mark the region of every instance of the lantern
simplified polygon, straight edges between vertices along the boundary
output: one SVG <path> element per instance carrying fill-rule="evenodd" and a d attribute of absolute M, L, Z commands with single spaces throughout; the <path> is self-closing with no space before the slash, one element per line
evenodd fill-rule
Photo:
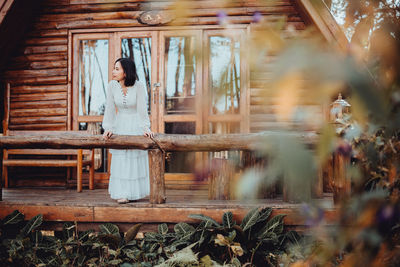
<path fill-rule="evenodd" d="M 338 99 L 334 101 L 331 105 L 332 106 L 330 110 L 330 118 L 331 122 L 342 122 L 344 114 L 348 114 L 349 112 L 350 106 L 351 106 L 346 100 L 342 99 L 342 96 L 339 92 Z"/>

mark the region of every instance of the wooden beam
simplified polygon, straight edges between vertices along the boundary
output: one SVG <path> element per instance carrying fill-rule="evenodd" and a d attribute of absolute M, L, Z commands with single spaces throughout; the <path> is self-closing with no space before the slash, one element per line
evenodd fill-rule
<path fill-rule="evenodd" d="M 4 2 L 3 0 L 0 6 L 0 25 L 1 25 L 4 19 L 14 2 L 14 0 L 5 0 Z"/>
<path fill-rule="evenodd" d="M 104 140 L 101 135 L 91 135 L 87 133 L 75 132 L 59 134 L 56 132 L 53 134 L 36 133 L 31 133 L 21 136 L 0 136 L 0 147 L 7 148 L 94 148 L 137 149 L 147 150 L 150 149 L 156 149 L 159 147 L 150 139 L 143 136 L 114 135 L 110 140 Z M 213 151 L 236 150 L 255 150 L 261 143 L 265 142 L 265 137 L 280 135 L 282 134 L 274 131 L 254 134 L 232 134 L 218 135 L 208 134 L 200 135 L 156 134 L 155 139 L 165 151 Z M 311 146 L 315 144 L 317 140 L 317 135 L 313 133 L 288 133 L 291 137 L 296 137 L 305 144 Z"/>

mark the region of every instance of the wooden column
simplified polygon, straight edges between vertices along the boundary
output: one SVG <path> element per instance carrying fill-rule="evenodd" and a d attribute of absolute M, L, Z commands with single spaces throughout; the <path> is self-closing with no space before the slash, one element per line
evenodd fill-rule
<path fill-rule="evenodd" d="M 333 193 L 334 203 L 336 204 L 350 197 L 351 191 L 351 183 L 350 179 L 346 176 L 346 168 L 350 161 L 349 156 L 344 155 L 340 153 L 335 153 L 333 156 L 333 167 L 334 165 L 333 174 Z"/>
<path fill-rule="evenodd" d="M 312 184 L 312 189 L 311 187 L 312 193 L 312 197 L 317 198 L 322 198 L 323 196 L 323 180 L 324 172 L 323 167 L 319 167 L 317 171 L 317 174 Z"/>
<path fill-rule="evenodd" d="M 92 190 L 94 189 L 94 167 L 95 169 L 94 155 L 95 149 L 91 149 L 90 158 L 91 163 L 89 167 L 89 189 Z"/>
<path fill-rule="evenodd" d="M 157 149 L 151 149 L 148 151 L 149 157 L 149 164 L 150 186 L 150 203 L 155 204 L 160 204 L 165 203 L 166 199 L 165 186 L 164 178 L 165 164 L 165 155 L 161 150 Z"/>
<path fill-rule="evenodd" d="M 3 191 L 2 182 L 3 184 L 2 179 L 3 175 L 2 171 L 3 173 L 3 168 L 0 168 L 0 201 L 2 201 L 2 189 Z M 0 149 L 0 165 L 3 166 L 3 149 Z"/>
<path fill-rule="evenodd" d="M 231 181 L 234 175 L 234 171 L 233 168 L 227 159 L 221 158 L 213 158 L 212 161 L 212 168 L 211 166 L 212 171 L 209 182 L 208 191 L 208 198 L 212 200 L 225 200 L 230 199 L 231 192 Z"/>
<path fill-rule="evenodd" d="M 77 192 L 82 192 L 82 160 L 83 160 L 82 153 L 82 149 L 78 149 L 77 160 L 78 161 L 77 168 Z"/>

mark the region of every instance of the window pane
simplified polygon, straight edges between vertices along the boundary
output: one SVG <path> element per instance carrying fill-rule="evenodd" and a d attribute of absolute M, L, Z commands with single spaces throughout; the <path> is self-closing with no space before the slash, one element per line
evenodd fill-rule
<path fill-rule="evenodd" d="M 236 41 L 229 37 L 215 36 L 211 36 L 209 39 L 209 46 L 210 50 L 209 57 L 210 93 L 210 114 L 235 114 L 239 113 L 240 93 L 240 42 Z"/>
<path fill-rule="evenodd" d="M 167 114 L 186 114 L 195 112 L 196 76 L 196 70 L 195 41 L 195 37 L 167 37 L 165 40 L 164 70 L 165 70 L 164 84 L 166 85 L 165 92 L 166 90 L 165 101 L 165 110 Z"/>
<path fill-rule="evenodd" d="M 147 86 L 148 96 L 149 96 L 148 101 L 148 108 L 150 114 L 151 102 L 151 96 L 152 98 L 151 89 L 151 38 L 130 38 L 128 39 L 122 39 L 121 44 L 121 53 L 122 57 L 132 59 L 135 63 L 139 80 Z"/>
<path fill-rule="evenodd" d="M 78 63 L 79 71 L 79 115 L 100 115 L 104 114 L 106 95 L 106 91 L 108 80 L 108 66 L 109 44 L 108 40 L 81 40 L 79 48 L 79 65 Z"/>
<path fill-rule="evenodd" d="M 193 168 L 195 160 L 195 152 L 171 152 L 170 155 L 170 159 L 166 162 L 165 167 L 165 171 L 169 173 L 191 173 L 195 170 Z M 195 134 L 195 122 L 173 122 L 169 123 L 165 123 L 165 134 Z"/>

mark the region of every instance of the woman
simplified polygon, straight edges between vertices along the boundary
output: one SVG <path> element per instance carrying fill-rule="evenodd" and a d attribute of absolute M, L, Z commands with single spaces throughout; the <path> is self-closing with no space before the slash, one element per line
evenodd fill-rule
<path fill-rule="evenodd" d="M 108 84 L 106 106 L 103 120 L 103 124 L 104 131 L 103 138 L 107 140 L 114 134 L 123 135 L 144 135 L 148 137 L 153 137 L 153 133 L 150 130 L 150 123 L 147 108 L 148 99 L 146 87 L 138 81 L 136 66 L 132 60 L 125 58 L 121 58 L 116 60 L 112 74 L 112 81 Z M 149 172 L 148 155 L 147 151 L 139 150 L 125 150 L 109 149 L 112 155 L 109 186 L 109 193 L 112 199 L 117 199 L 117 202 L 122 204 L 134 200 L 142 198 L 148 195 L 150 190 L 149 181 Z"/>

